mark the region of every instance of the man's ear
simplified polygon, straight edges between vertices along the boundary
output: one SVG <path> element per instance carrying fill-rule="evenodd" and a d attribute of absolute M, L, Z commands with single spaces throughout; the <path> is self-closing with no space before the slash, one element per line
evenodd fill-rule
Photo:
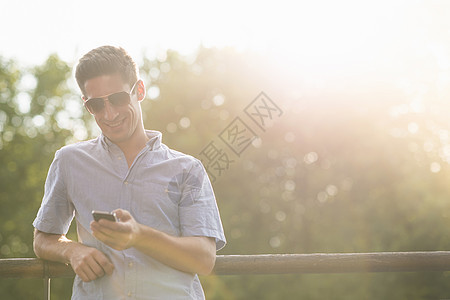
<path fill-rule="evenodd" d="M 141 80 L 139 80 L 137 84 L 136 91 L 138 99 L 138 101 L 142 101 L 145 98 L 146 92 L 145 86 L 143 81 Z"/>

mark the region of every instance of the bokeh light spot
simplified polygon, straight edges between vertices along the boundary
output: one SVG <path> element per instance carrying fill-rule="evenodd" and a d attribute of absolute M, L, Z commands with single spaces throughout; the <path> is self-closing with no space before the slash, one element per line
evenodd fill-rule
<path fill-rule="evenodd" d="M 289 143 L 291 143 L 295 141 L 295 134 L 292 132 L 287 132 L 284 137 L 285 141 Z"/>
<path fill-rule="evenodd" d="M 414 122 L 410 122 L 408 125 L 408 131 L 412 134 L 413 134 L 417 133 L 419 129 L 419 125 L 418 124 Z"/>
<path fill-rule="evenodd" d="M 272 237 L 269 241 L 269 243 L 272 248 L 276 248 L 280 247 L 281 243 L 281 241 L 280 237 L 276 236 Z"/>
<path fill-rule="evenodd" d="M 182 128 L 187 129 L 189 126 L 190 128 L 191 123 L 190 119 L 188 117 L 184 117 L 180 119 L 179 123 Z"/>
<path fill-rule="evenodd" d="M 293 180 L 289 180 L 287 181 L 286 181 L 284 186 L 285 190 L 290 191 L 294 191 L 295 189 L 295 182 Z"/>
<path fill-rule="evenodd" d="M 286 218 L 286 213 L 283 211 L 278 211 L 275 216 L 276 220 L 280 222 L 284 222 Z"/>
<path fill-rule="evenodd" d="M 147 92 L 148 96 L 151 100 L 154 100 L 158 98 L 160 94 L 160 90 L 158 86 L 150 86 Z"/>
<path fill-rule="evenodd" d="M 318 159 L 318 154 L 315 152 L 311 152 L 309 153 L 304 156 L 304 160 L 306 164 L 311 164 L 315 163 Z"/>
<path fill-rule="evenodd" d="M 441 168 L 441 166 L 438 162 L 434 162 L 430 164 L 430 170 L 432 173 L 436 173 L 440 172 Z"/>
<path fill-rule="evenodd" d="M 338 188 L 334 185 L 331 184 L 326 187 L 326 191 L 328 194 L 328 195 L 332 196 L 336 196 L 338 192 Z"/>
<path fill-rule="evenodd" d="M 225 96 L 222 94 L 218 94 L 213 97 L 213 102 L 215 106 L 220 106 L 224 104 L 225 100 Z"/>
<path fill-rule="evenodd" d="M 172 123 L 167 124 L 166 129 L 169 133 L 175 133 L 177 130 L 177 125 L 175 123 L 171 122 Z"/>

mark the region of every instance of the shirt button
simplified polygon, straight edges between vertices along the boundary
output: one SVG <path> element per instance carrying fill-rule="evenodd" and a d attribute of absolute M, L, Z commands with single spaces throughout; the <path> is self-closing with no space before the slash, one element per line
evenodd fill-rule
<path fill-rule="evenodd" d="M 119 160 L 121 160 L 123 158 L 119 156 L 119 157 L 116 158 Z"/>
<path fill-rule="evenodd" d="M 129 297 L 133 296 L 132 295 L 132 292 L 130 290 L 127 295 Z"/>
<path fill-rule="evenodd" d="M 125 181 L 124 184 L 127 185 L 128 185 L 128 181 Z"/>
<path fill-rule="evenodd" d="M 131 269 L 133 266 L 133 262 L 129 262 L 128 265 Z"/>

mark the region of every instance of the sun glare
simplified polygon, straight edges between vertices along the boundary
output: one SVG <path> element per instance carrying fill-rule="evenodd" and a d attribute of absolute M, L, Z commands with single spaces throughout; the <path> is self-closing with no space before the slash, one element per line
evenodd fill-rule
<path fill-rule="evenodd" d="M 130 0 L 127 7 L 138 7 L 143 15 L 123 14 L 123 8 L 104 0 L 92 2 L 82 0 L 76 3 L 68 3 L 63 7 L 59 6 L 51 18 L 46 17 L 49 11 L 54 11 L 54 1 L 29 2 L 30 13 L 19 17 L 26 22 L 17 23 L 14 13 L 2 15 L 0 25 L 5 28 L 14 27 L 4 33 L 3 39 L 10 41 L 2 45 L 1 54 L 31 64 L 42 63 L 50 53 L 56 52 L 63 60 L 74 63 L 80 55 L 93 48 L 105 44 L 124 46 L 139 61 L 145 55 L 151 58 L 163 56 L 166 49 L 172 49 L 187 57 L 195 52 L 201 44 L 205 47 L 232 47 L 238 51 L 250 51 L 275 60 L 281 69 L 290 70 L 292 75 L 307 74 L 307 79 L 318 84 L 329 77 L 348 76 L 358 71 L 377 72 L 384 68 L 403 69 L 409 56 L 413 60 L 418 56 L 433 55 L 442 69 L 449 70 L 450 60 L 446 54 L 448 49 L 448 40 L 446 30 L 449 22 L 444 13 L 448 5 L 441 2 L 437 4 L 421 1 L 378 1 L 374 2 L 350 1 L 288 1 L 266 2 L 246 1 L 208 2 L 204 1 L 146 2 Z M 22 3 L 11 1 L 4 4 L 6 11 L 15 12 L 21 10 Z M 444 84 L 450 81 L 448 74 L 439 74 L 439 80 Z M 108 6 L 108 15 L 97 14 Z M 120 16 L 120 22 L 111 22 L 115 16 Z M 88 5 L 91 9 L 83 9 Z"/>

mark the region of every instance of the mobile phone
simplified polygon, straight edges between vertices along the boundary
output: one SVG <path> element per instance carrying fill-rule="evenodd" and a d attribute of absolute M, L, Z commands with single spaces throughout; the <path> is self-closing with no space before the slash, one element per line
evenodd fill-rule
<path fill-rule="evenodd" d="M 115 213 L 111 213 L 102 211 L 97 211 L 93 210 L 92 213 L 94 220 L 98 222 L 101 219 L 105 219 L 110 221 L 117 222 L 116 214 Z"/>

